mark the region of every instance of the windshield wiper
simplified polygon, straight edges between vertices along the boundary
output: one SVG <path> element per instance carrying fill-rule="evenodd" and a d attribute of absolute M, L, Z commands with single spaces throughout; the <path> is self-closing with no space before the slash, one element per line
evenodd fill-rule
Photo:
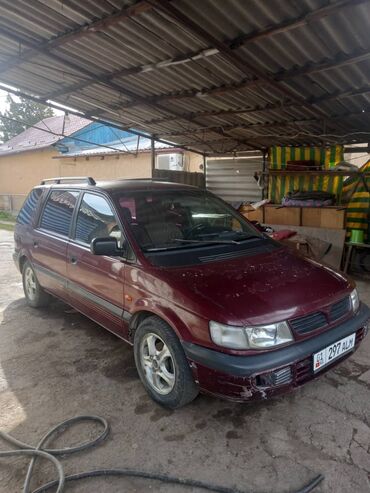
<path fill-rule="evenodd" d="M 174 238 L 172 241 L 187 243 L 209 244 L 238 244 L 239 242 L 240 241 L 232 240 L 194 240 L 186 239 Z"/>
<path fill-rule="evenodd" d="M 209 236 L 215 236 L 219 235 L 219 239 L 214 239 L 213 241 L 230 243 L 239 243 L 246 240 L 253 239 L 266 239 L 262 234 L 260 235 L 252 233 L 241 232 L 235 231 L 223 231 L 223 232 L 210 235 Z M 224 240 L 223 237 L 230 236 L 232 236 L 233 234 L 234 238 L 229 240 L 225 238 Z M 209 235 L 202 235 L 204 236 L 208 236 Z M 202 240 L 200 241 L 204 241 L 206 240 Z M 193 240 L 196 241 L 198 240 Z"/>
<path fill-rule="evenodd" d="M 195 240 L 176 238 L 172 239 L 172 241 L 180 243 L 184 243 L 189 244 L 189 246 L 203 245 L 210 244 L 216 244 L 237 245 L 244 241 L 248 240 L 252 238 L 265 239 L 261 236 L 251 234 L 239 240 Z M 153 252 L 166 251 L 184 248 L 187 245 L 180 245 L 176 246 L 156 247 L 147 248 L 143 251 L 148 252 Z"/>
<path fill-rule="evenodd" d="M 242 241 L 248 240 L 251 239 L 264 239 L 266 238 L 262 235 L 254 234 L 241 233 L 237 233 L 239 237 L 239 240 L 233 240 L 234 242 L 239 243 Z"/>
<path fill-rule="evenodd" d="M 188 240 L 177 238 L 176 238 L 171 241 L 173 241 L 190 244 L 191 245 L 182 245 L 162 247 L 157 247 L 147 248 L 143 251 L 148 252 L 166 251 L 179 249 L 183 248 L 187 246 L 194 246 L 194 247 L 198 244 L 204 245 L 205 244 L 239 244 L 239 242 L 238 241 L 230 240 L 219 240 L 221 241 L 213 240 Z"/>

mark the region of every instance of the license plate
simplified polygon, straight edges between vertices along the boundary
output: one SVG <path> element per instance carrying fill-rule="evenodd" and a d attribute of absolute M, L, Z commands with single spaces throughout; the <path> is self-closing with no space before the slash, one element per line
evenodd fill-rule
<path fill-rule="evenodd" d="M 338 341 L 330 345 L 323 349 L 319 352 L 313 355 L 313 369 L 315 373 L 320 370 L 345 353 L 349 352 L 354 348 L 356 335 L 355 332 L 349 336 Z"/>

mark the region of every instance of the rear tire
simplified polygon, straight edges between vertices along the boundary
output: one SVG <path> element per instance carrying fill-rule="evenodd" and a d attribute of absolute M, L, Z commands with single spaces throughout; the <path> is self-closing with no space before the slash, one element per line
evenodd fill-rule
<path fill-rule="evenodd" d="M 22 274 L 23 288 L 26 300 L 29 306 L 36 308 L 42 307 L 48 305 L 51 300 L 51 296 L 43 290 L 38 281 L 34 270 L 30 262 L 26 261 L 24 265 L 22 270 Z"/>
<path fill-rule="evenodd" d="M 135 333 L 134 344 L 135 363 L 141 380 L 151 398 L 164 407 L 172 409 L 180 408 L 191 402 L 199 394 L 199 389 L 194 380 L 186 357 L 180 342 L 176 335 L 166 322 L 156 316 L 150 316 L 141 323 Z"/>

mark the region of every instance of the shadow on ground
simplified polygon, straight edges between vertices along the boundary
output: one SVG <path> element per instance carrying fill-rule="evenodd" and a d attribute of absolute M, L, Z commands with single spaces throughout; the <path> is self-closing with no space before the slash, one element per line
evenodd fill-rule
<path fill-rule="evenodd" d="M 369 452 L 370 436 L 370 387 L 366 377 L 370 372 L 368 353 L 370 346 L 368 339 L 361 351 L 345 363 L 316 382 L 277 400 L 250 405 L 236 404 L 201 396 L 186 408 L 173 412 L 159 407 L 148 398 L 139 380 L 135 367 L 132 349 L 125 343 L 61 302 L 56 301 L 47 308 L 40 310 L 29 308 L 23 298 L 10 302 L 5 308 L 0 328 L 1 343 L 0 348 L 0 425 L 15 436 L 34 444 L 49 427 L 67 418 L 81 414 L 96 414 L 106 417 L 113 428 L 110 438 L 99 447 L 64 460 L 68 473 L 100 467 L 132 467 L 179 475 L 239 488 L 251 492 L 292 492 L 319 473 L 326 474 L 326 481 L 316 492 L 349 492 L 365 493 L 369 491 L 370 456 Z M 26 466 L 23 460 L 0 461 L 0 492 L 20 491 Z M 94 480 L 94 491 L 105 492 L 125 491 L 129 493 L 147 491 L 147 485 L 137 480 Z M 73 444 L 92 436 L 96 430 L 85 425 L 79 425 L 57 438 L 57 444 Z M 53 476 L 52 467 L 42 464 L 35 477 L 36 482 Z M 91 492 L 92 482 L 72 486 L 68 491 Z M 151 485 L 155 491 L 174 492 L 174 487 Z"/>

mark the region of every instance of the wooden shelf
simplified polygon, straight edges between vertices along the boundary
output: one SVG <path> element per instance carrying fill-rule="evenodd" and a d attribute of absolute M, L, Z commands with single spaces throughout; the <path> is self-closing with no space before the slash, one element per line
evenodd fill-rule
<path fill-rule="evenodd" d="M 342 171 L 335 171 L 323 170 L 309 171 L 299 170 L 301 171 L 285 170 L 278 170 L 271 169 L 265 174 L 273 176 L 282 175 L 298 175 L 321 176 L 360 176 L 358 177 L 369 175 L 370 177 L 370 172 Z"/>
<path fill-rule="evenodd" d="M 248 220 L 255 220 L 266 224 L 294 226 L 312 227 L 328 229 L 337 229 L 341 230 L 345 228 L 346 208 L 336 206 L 316 207 L 287 207 L 277 204 L 266 204 L 256 210 L 251 209 L 242 211 L 241 212 Z"/>

